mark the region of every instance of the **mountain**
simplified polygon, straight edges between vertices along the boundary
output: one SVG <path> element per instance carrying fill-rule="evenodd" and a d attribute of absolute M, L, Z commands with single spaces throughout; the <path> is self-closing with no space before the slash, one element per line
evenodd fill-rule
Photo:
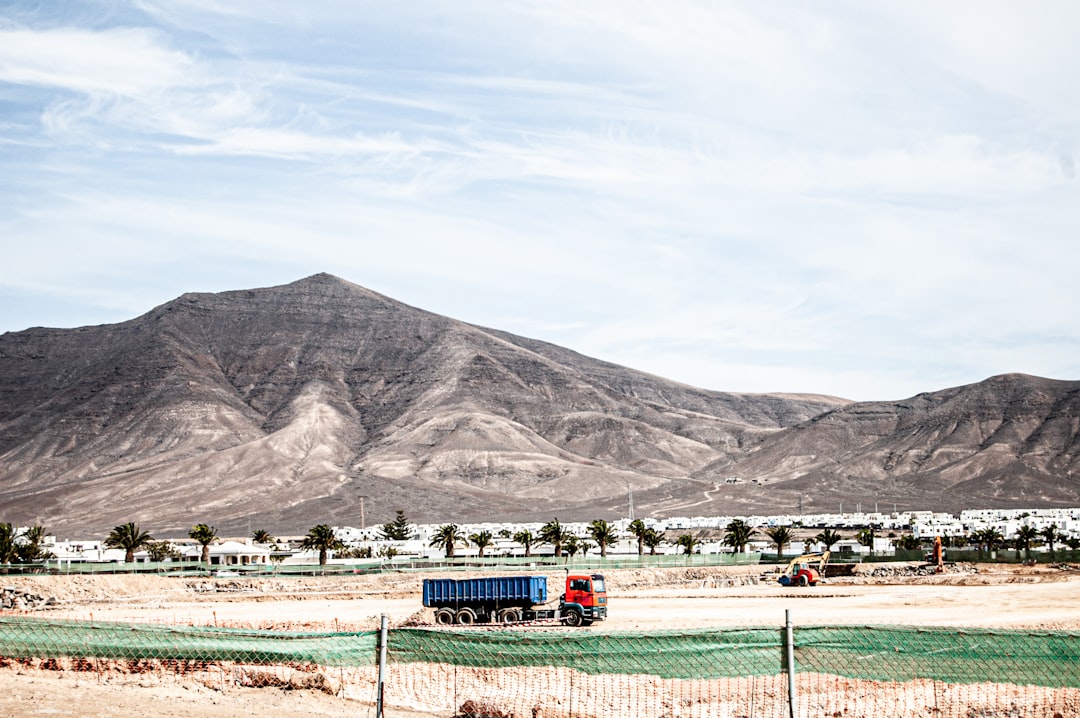
<path fill-rule="evenodd" d="M 706 391 L 587 357 L 561 347 L 465 323 L 412 307 L 322 273 L 281 287 L 209 294 L 187 294 L 126 323 L 73 329 L 33 329 L 0 335 L 0 521 L 43 524 L 55 533 L 101 533 L 131 519 L 152 532 L 174 536 L 203 521 L 236 536 L 262 527 L 277 533 L 301 533 L 317 523 L 354 525 L 386 522 L 398 508 L 419 522 L 617 518 L 626 515 L 631 490 L 637 516 L 838 511 L 856 508 L 958 510 L 971 507 L 1080 506 L 1077 460 L 1080 453 L 1080 383 L 1012 374 L 898 401 L 857 403 L 819 395 L 743 394 Z"/>
<path fill-rule="evenodd" d="M 571 520 L 624 515 L 630 489 L 640 513 L 694 510 L 715 486 L 697 474 L 734 462 L 767 438 L 850 402 L 816 395 L 752 395 L 705 391 L 583 356 L 566 349 L 419 310 L 329 275 L 319 274 L 285 286 L 214 294 L 187 294 L 126 323 L 71 329 L 33 329 L 0 335 L 0 521 L 43 524 L 55 532 L 101 532 L 131 519 L 150 531 L 175 534 L 203 521 L 233 535 L 264 527 L 279 533 L 302 532 L 316 523 L 359 525 L 362 505 L 373 523 L 387 521 L 399 507 L 414 521 L 478 521 L 502 518 Z"/>
<path fill-rule="evenodd" d="M 808 505 L 821 506 L 820 497 L 828 497 L 835 507 L 837 500 L 860 501 L 865 511 L 874 502 L 883 510 L 895 504 L 955 512 L 967 508 L 1080 506 L 1080 381 L 1060 381 L 1009 373 L 971 385 L 922 394 L 903 401 L 857 403 L 831 410 L 800 424 L 763 436 L 743 454 L 725 457 L 695 474 L 698 478 L 737 475 L 758 481 L 743 500 L 768 492 L 787 506 L 805 496 Z"/>

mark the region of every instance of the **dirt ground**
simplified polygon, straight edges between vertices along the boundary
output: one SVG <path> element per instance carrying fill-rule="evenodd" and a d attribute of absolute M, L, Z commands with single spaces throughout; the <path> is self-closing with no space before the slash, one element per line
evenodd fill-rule
<path fill-rule="evenodd" d="M 609 619 L 583 631 L 651 631 L 688 628 L 783 625 L 787 611 L 795 625 L 886 624 L 1080 630 L 1080 566 L 966 565 L 940 576 L 903 575 L 909 567 L 893 565 L 882 577 L 882 564 L 865 564 L 854 575 L 809 588 L 786 588 L 760 578 L 762 567 L 671 569 L 622 569 L 608 572 Z M 351 630 L 375 628 L 384 613 L 394 625 L 432 622 L 420 604 L 421 576 L 414 573 L 315 578 L 199 579 L 146 576 L 74 576 L 6 577 L 5 584 L 57 599 L 57 606 L 34 615 L 60 618 L 291 629 Z M 218 716 L 340 716 L 375 715 L 372 704 L 311 691 L 141 682 L 139 676 L 107 679 L 9 668 L 0 671 L 0 716 L 104 716 L 149 715 L 183 718 Z M 549 593 L 556 597 L 561 574 L 551 574 Z M 409 714 L 388 710 L 386 715 L 407 718 Z"/>
<path fill-rule="evenodd" d="M 191 684 L 140 683 L 139 679 L 103 682 L 59 672 L 29 672 L 21 674 L 11 670 L 0 670 L 0 715 L 13 717 L 32 716 L 63 716 L 93 718 L 148 716 L 163 718 L 256 718 L 338 718 L 374 715 L 373 706 L 312 691 L 229 687 L 222 691 Z M 386 715 L 408 718 L 408 713 L 386 711 Z"/>

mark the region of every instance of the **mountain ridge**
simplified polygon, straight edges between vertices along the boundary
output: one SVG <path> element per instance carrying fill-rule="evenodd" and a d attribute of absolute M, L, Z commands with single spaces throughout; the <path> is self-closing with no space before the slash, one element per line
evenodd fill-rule
<path fill-rule="evenodd" d="M 131 519 L 167 531 L 205 522 L 236 531 L 251 522 L 301 531 L 318 522 L 358 524 L 361 495 L 374 521 L 386 520 L 400 507 L 418 521 L 618 517 L 630 489 L 641 514 L 669 515 L 691 506 L 708 513 L 799 504 L 824 505 L 853 492 L 880 494 L 872 482 L 901 477 L 894 499 L 923 502 L 935 493 L 922 485 L 940 479 L 953 488 L 966 470 L 1001 485 L 983 494 L 1007 501 L 1009 476 L 1024 485 L 1046 484 L 1045 501 L 1080 503 L 1076 485 L 1076 383 L 1015 375 L 893 402 L 861 402 L 811 394 L 747 394 L 705 390 L 581 355 L 567 348 L 435 315 L 325 273 L 275 287 L 214 293 L 187 293 L 126 322 L 73 329 L 36 328 L 0 335 L 0 499 L 9 520 L 100 530 Z M 1048 425 L 1040 430 L 1034 418 L 1010 421 L 1019 434 L 1000 435 L 1002 445 L 1027 441 L 1029 461 L 1063 442 L 1060 459 L 1024 471 L 1001 456 L 964 445 L 965 462 L 948 462 L 945 448 L 934 445 L 934 470 L 910 471 L 919 447 L 902 436 L 945 415 L 923 410 L 943 402 L 985 424 L 1002 409 L 987 396 L 1008 395 L 1015 416 L 1028 403 Z M 1053 421 L 1043 405 L 1055 400 L 1061 404 Z M 886 471 L 888 443 L 897 457 Z M 740 484 L 726 486 L 727 476 L 740 476 Z M 924 442 L 940 438 L 926 429 Z"/>

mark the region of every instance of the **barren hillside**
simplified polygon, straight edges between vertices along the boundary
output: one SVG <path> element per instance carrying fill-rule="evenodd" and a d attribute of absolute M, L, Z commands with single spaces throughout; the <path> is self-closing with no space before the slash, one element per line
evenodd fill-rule
<path fill-rule="evenodd" d="M 690 475 L 761 437 L 846 403 L 826 396 L 750 396 L 701 390 L 589 358 L 556 346 L 466 324 L 402 304 L 329 275 L 317 275 L 282 287 L 215 294 L 187 294 L 126 323 L 69 330 L 35 329 L 0 336 L 0 498 L 8 521 L 45 523 L 55 528 L 101 530 L 131 519 L 157 530 L 177 530 L 203 520 L 235 533 L 255 524 L 293 532 L 322 521 L 358 523 L 360 495 L 372 520 L 385 520 L 401 507 L 417 520 L 469 520 L 528 515 L 593 516 L 611 506 L 624 506 L 628 488 L 647 496 L 699 492 Z"/>
<path fill-rule="evenodd" d="M 362 496 L 369 524 L 387 521 L 399 507 L 420 522 L 616 518 L 625 515 L 630 489 L 638 515 L 686 515 L 836 510 L 840 507 L 958 510 L 970 506 L 1080 505 L 1077 459 L 1080 448 L 1080 384 L 1014 374 L 895 402 L 858 403 L 812 394 L 736 394 L 699 389 L 591 358 L 558 346 L 464 323 L 401 303 L 324 273 L 281 287 L 210 294 L 188 294 L 125 323 L 63 330 L 38 328 L 0 335 L 0 521 L 44 524 L 58 533 L 102 531 L 130 519 L 155 532 L 177 532 L 203 521 L 233 535 L 264 527 L 279 533 L 301 532 L 318 522 L 359 525 Z"/>

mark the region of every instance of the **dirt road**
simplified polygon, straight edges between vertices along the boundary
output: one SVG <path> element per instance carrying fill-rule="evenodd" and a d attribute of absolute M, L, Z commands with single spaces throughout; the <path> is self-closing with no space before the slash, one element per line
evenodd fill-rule
<path fill-rule="evenodd" d="M 784 588 L 772 582 L 718 587 L 715 578 L 696 579 L 672 570 L 669 576 L 615 571 L 609 576 L 610 618 L 591 629 L 605 631 L 782 625 L 787 610 L 796 624 L 885 624 L 1080 629 L 1080 571 L 1040 570 L 994 567 L 975 574 L 930 579 L 867 583 L 858 577 L 811 588 Z M 67 599 L 48 616 L 111 621 L 287 627 L 293 624 L 332 629 L 376 627 L 383 613 L 393 625 L 432 618 L 421 607 L 418 577 L 387 576 L 358 579 L 307 579 L 294 585 L 284 582 L 244 589 L 238 582 L 204 582 L 191 585 L 168 579 L 146 582 L 149 592 Z"/>

